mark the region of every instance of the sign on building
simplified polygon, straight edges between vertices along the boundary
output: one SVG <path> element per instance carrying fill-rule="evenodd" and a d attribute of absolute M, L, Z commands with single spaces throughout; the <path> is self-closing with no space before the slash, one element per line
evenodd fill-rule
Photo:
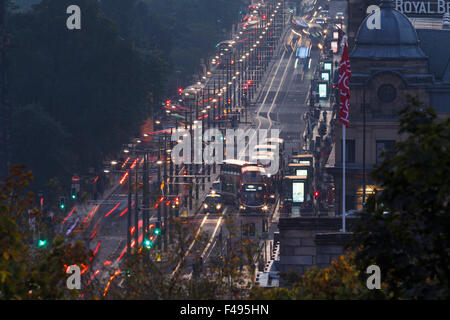
<path fill-rule="evenodd" d="M 439 0 L 431 1 L 415 0 L 411 1 L 399 0 L 395 0 L 395 9 L 407 15 L 421 15 L 425 16 L 430 15 L 442 15 L 445 13 L 450 13 L 450 0 Z"/>

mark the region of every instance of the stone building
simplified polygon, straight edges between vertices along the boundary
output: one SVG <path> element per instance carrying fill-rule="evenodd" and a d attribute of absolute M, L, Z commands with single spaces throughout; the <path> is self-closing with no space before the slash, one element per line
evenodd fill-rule
<path fill-rule="evenodd" d="M 450 109 L 450 31 L 429 28 L 417 30 L 409 18 L 395 9 L 393 0 L 383 0 L 380 5 L 381 29 L 368 29 L 366 25 L 367 16 L 362 22 L 356 35 L 354 47 L 350 54 L 352 74 L 350 81 L 351 98 L 350 103 L 350 125 L 346 132 L 346 209 L 361 209 L 364 180 L 366 176 L 366 195 L 373 192 L 374 182 L 370 180 L 370 173 L 374 166 L 382 160 L 382 153 L 394 148 L 395 142 L 403 139 L 398 133 L 399 126 L 398 113 L 406 104 L 406 95 L 418 96 L 424 105 L 433 107 L 440 117 L 448 117 Z M 334 145 L 325 170 L 334 177 L 336 206 L 336 213 L 340 214 L 342 210 L 341 202 L 342 196 L 342 125 L 335 118 Z M 365 114 L 365 131 L 363 128 Z"/>

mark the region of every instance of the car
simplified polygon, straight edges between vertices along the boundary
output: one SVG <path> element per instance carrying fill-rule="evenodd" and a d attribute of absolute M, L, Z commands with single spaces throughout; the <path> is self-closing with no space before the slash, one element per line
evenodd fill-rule
<path fill-rule="evenodd" d="M 222 213 L 224 209 L 224 202 L 221 195 L 217 193 L 209 193 L 205 198 L 204 202 L 203 203 L 203 209 L 204 213 Z"/>
<path fill-rule="evenodd" d="M 345 16 L 343 12 L 337 12 L 335 18 L 335 19 L 339 19 L 342 20 L 346 17 Z"/>

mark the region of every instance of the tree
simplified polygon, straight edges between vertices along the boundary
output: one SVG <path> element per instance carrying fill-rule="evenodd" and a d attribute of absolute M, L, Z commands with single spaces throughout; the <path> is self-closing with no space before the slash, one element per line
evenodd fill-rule
<path fill-rule="evenodd" d="M 253 258 L 256 251 L 256 242 L 251 239 L 237 236 L 238 232 L 234 226 L 232 219 L 226 219 L 224 224 L 228 234 L 229 245 L 225 245 L 219 241 L 215 245 L 208 264 L 203 264 L 200 257 L 209 239 L 208 235 L 200 233 L 188 222 L 174 217 L 171 223 L 176 238 L 168 250 L 162 253 L 162 260 L 158 261 L 157 257 L 160 253 L 156 247 L 149 249 L 140 248 L 130 256 L 129 260 L 123 261 L 119 270 L 109 270 L 108 283 L 99 281 L 91 285 L 87 298 L 120 299 L 154 299 L 158 300 L 195 299 L 246 299 L 254 282 Z M 195 244 L 186 256 L 187 246 L 195 238 Z"/>
<path fill-rule="evenodd" d="M 436 112 L 430 108 L 424 108 L 417 97 L 408 97 L 408 104 L 400 113 L 400 129 L 398 133 L 408 135 L 404 141 L 396 143 L 394 152 L 387 154 L 385 160 L 373 171 L 372 176 L 380 185 L 380 189 L 368 199 L 366 213 L 362 214 L 354 236 L 354 246 L 361 247 L 356 256 L 356 263 L 363 268 L 374 263 L 380 267 L 382 280 L 388 285 L 387 290 L 389 297 L 396 299 L 450 299 L 450 275 L 450 220 L 448 207 L 450 196 L 450 133 L 449 118 L 437 119 Z"/>
<path fill-rule="evenodd" d="M 121 37 L 113 21 L 102 14 L 97 0 L 81 0 L 77 3 L 82 9 L 82 30 L 71 31 L 66 28 L 66 8 L 73 3 L 68 0 L 43 0 L 29 11 L 23 12 L 9 11 L 8 24 L 13 45 L 8 52 L 9 67 L 8 72 L 8 99 L 17 111 L 14 120 L 14 131 L 11 139 L 15 146 L 15 158 L 36 172 L 37 185 L 41 186 L 57 175 L 64 184 L 75 171 L 83 175 L 89 167 L 102 168 L 102 162 L 106 156 L 117 153 L 123 143 L 139 133 L 140 126 L 151 113 L 153 105 L 148 98 L 150 94 L 156 99 L 161 97 L 165 79 L 166 64 L 159 52 L 151 48 L 143 49 L 134 47 L 130 40 Z M 22 146 L 24 134 L 34 138 L 32 150 L 41 150 L 41 154 L 31 153 L 24 156 L 26 150 Z M 37 138 L 50 132 L 55 135 L 49 140 Z M 42 133 L 38 130 L 49 125 Z M 29 135 L 31 129 L 35 135 Z"/>
<path fill-rule="evenodd" d="M 75 290 L 71 291 L 67 289 L 66 284 L 67 275 L 65 271 L 67 265 L 87 265 L 89 254 L 82 244 L 78 242 L 73 244 L 64 242 L 62 238 L 58 238 L 53 241 L 43 238 L 46 242 L 38 249 L 37 240 L 34 238 L 30 219 L 36 219 L 35 225 L 39 230 L 41 235 L 45 235 L 44 224 L 39 223 L 42 214 L 33 205 L 33 194 L 24 190 L 33 180 L 32 171 L 24 171 L 24 166 L 12 166 L 9 176 L 5 180 L 0 190 L 0 250 L 1 254 L 0 259 L 0 299 L 50 299 L 75 298 L 80 294 Z"/>

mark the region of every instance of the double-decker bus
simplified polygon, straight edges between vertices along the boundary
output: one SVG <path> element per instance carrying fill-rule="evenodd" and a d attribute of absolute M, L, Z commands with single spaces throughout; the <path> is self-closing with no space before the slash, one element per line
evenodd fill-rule
<path fill-rule="evenodd" d="M 266 193 L 267 185 L 261 181 L 260 183 L 243 183 L 241 186 L 240 200 L 239 211 L 242 213 L 264 213 L 268 211 L 267 198 L 267 191 Z"/>
<path fill-rule="evenodd" d="M 221 167 L 221 171 L 218 180 L 214 181 L 212 186 L 214 190 L 223 194 L 230 195 L 236 198 L 239 195 L 240 187 L 241 171 L 242 167 L 250 163 L 245 161 L 236 159 L 227 159 L 223 161 Z"/>
<path fill-rule="evenodd" d="M 252 165 L 247 165 L 241 168 L 240 187 L 240 207 L 239 205 L 240 212 L 252 212 L 257 213 L 266 212 L 268 209 L 267 201 L 268 193 L 267 180 L 267 176 L 263 167 Z"/>
<path fill-rule="evenodd" d="M 293 163 L 308 164 L 312 166 L 313 166 L 314 163 L 313 162 L 314 158 L 312 154 L 297 154 L 299 155 L 294 155 L 290 157 L 290 162 Z"/>
<path fill-rule="evenodd" d="M 310 164 L 304 163 L 289 163 L 288 166 L 288 170 L 287 174 L 289 175 L 304 176 L 310 177 L 312 169 L 312 167 Z"/>
<path fill-rule="evenodd" d="M 242 167 L 241 172 L 240 182 L 241 184 L 246 183 L 256 183 L 265 182 L 265 172 L 264 168 L 258 166 L 252 165 L 247 165 Z"/>
<path fill-rule="evenodd" d="M 251 157 L 251 161 L 256 161 L 258 165 L 262 166 L 265 170 L 265 181 L 267 185 L 267 191 L 268 201 L 272 203 L 275 202 L 276 196 L 282 180 L 283 172 L 282 168 L 280 166 L 279 160 L 275 159 L 276 154 L 278 151 L 278 146 L 272 145 L 257 145 L 254 150 L 255 150 Z M 276 169 L 271 167 L 277 165 L 278 162 L 278 166 Z"/>

